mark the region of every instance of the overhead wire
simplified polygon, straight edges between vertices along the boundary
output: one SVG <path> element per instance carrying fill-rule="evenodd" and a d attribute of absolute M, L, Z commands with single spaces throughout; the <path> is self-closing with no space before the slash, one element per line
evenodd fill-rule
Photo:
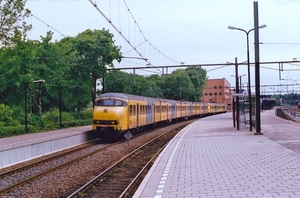
<path fill-rule="evenodd" d="M 109 23 L 122 37 L 131 47 L 133 49 L 129 51 L 131 51 L 133 50 L 142 58 L 149 64 L 147 65 L 153 66 L 153 64 L 140 53 L 137 49 L 139 46 L 146 42 L 154 49 L 160 54 L 173 62 L 177 63 L 181 63 L 169 57 L 165 54 L 159 50 L 151 43 L 149 41 L 145 36 L 139 25 L 136 20 L 128 6 L 125 0 L 123 0 L 124 5 L 125 5 L 128 12 L 128 17 L 131 17 L 134 22 L 135 26 L 136 27 L 137 27 L 141 36 L 143 37 L 144 41 L 137 45 L 135 45 L 136 41 L 135 34 L 132 36 L 134 36 L 134 40 L 133 44 L 130 40 L 130 27 L 128 27 L 128 34 L 127 38 L 123 35 L 121 30 L 119 30 L 109 18 L 107 18 L 103 11 L 98 7 L 96 3 L 91 0 L 88 1 L 97 9 L 97 10 Z M 119 11 L 120 9 L 120 3 L 119 5 Z M 120 19 L 119 17 L 119 21 L 121 21 Z M 128 53 L 127 51 L 125 54 Z"/>
<path fill-rule="evenodd" d="M 60 34 L 64 37 L 65 35 L 53 27 L 42 20 L 36 16 L 32 14 L 30 15 L 35 18 L 46 25 L 47 25 L 48 28 L 50 28 L 56 32 Z"/>
<path fill-rule="evenodd" d="M 112 22 L 101 10 L 97 5 L 96 3 L 95 3 L 91 0 L 89 0 L 89 1 L 100 14 L 106 19 L 109 23 L 121 36 L 136 52 L 140 57 L 142 59 L 149 64 L 151 64 L 148 60 L 147 58 L 146 58 L 138 51 L 137 50 L 133 45 L 122 33 Z"/>

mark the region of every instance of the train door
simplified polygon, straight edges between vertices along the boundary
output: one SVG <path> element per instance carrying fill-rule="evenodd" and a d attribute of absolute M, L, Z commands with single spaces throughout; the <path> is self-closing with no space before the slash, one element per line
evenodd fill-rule
<path fill-rule="evenodd" d="M 151 110 L 150 108 L 151 111 L 152 117 L 151 120 L 152 118 L 152 123 L 156 122 L 155 121 L 155 107 L 154 103 L 151 104 Z"/>
<path fill-rule="evenodd" d="M 156 123 L 156 106 L 157 105 L 153 104 L 153 123 Z"/>
<path fill-rule="evenodd" d="M 139 119 L 140 115 L 139 117 L 140 113 L 140 107 L 139 103 L 137 103 L 136 108 L 136 127 L 137 127 L 141 126 L 139 124 Z"/>
<path fill-rule="evenodd" d="M 167 103 L 166 108 L 166 119 L 168 122 L 169 118 L 169 105 Z"/>

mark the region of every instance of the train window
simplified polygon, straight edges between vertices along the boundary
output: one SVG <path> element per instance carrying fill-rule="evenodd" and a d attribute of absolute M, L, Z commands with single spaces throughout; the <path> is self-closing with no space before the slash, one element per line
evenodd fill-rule
<path fill-rule="evenodd" d="M 137 106 L 133 105 L 133 113 L 132 111 L 133 114 L 131 115 L 136 115 L 136 107 Z"/>
<path fill-rule="evenodd" d="M 98 100 L 95 102 L 95 106 L 127 106 L 127 103 L 124 101 L 119 100 L 107 99 L 101 99 L 103 100 Z"/>
<path fill-rule="evenodd" d="M 130 116 L 133 115 L 133 107 L 134 106 L 130 105 Z"/>
<path fill-rule="evenodd" d="M 115 100 L 115 106 L 127 106 L 127 103 L 125 101 Z"/>

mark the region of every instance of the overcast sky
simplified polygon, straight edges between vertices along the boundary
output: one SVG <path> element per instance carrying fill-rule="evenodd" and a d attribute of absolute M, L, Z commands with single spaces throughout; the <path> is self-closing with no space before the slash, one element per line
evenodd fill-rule
<path fill-rule="evenodd" d="M 246 33 L 236 30 L 229 30 L 227 26 L 234 26 L 248 31 L 254 27 L 253 0 L 125 0 L 97 0 L 97 6 L 112 22 L 116 27 L 137 49 L 153 65 L 177 65 L 181 62 L 188 64 L 204 64 L 234 62 L 236 56 L 239 62 L 247 61 L 246 52 Z M 31 17 L 28 22 L 33 25 L 33 29 L 28 35 L 29 39 L 39 39 L 40 35 L 45 35 L 47 31 L 54 31 L 54 39 L 58 40 L 66 36 L 75 36 L 87 29 L 109 29 L 115 36 L 115 44 L 122 47 L 123 55 L 129 57 L 140 57 L 88 0 L 28 0 L 27 6 L 35 17 Z M 281 61 L 290 61 L 294 58 L 300 61 L 300 0 L 258 0 L 259 16 L 259 25 L 267 24 L 266 28 L 260 30 L 259 38 L 261 43 L 260 48 L 260 62 Z M 278 64 L 272 65 L 261 65 L 261 85 L 273 85 L 299 83 L 300 64 L 285 64 L 281 73 L 281 78 L 286 80 L 279 80 Z M 208 72 L 209 78 L 226 78 L 234 87 L 235 83 L 234 77 L 235 69 L 231 66 L 218 69 L 211 67 L 204 67 Z M 120 64 L 115 64 L 116 68 L 123 67 L 146 66 L 146 62 L 127 58 Z M 254 31 L 249 34 L 250 52 L 250 62 L 254 62 Z M 136 71 L 140 74 L 149 75 L 162 71 L 154 69 L 146 71 Z M 247 66 L 240 66 L 239 75 L 247 74 Z M 255 84 L 254 73 L 254 67 L 251 67 L 251 85 Z M 242 83 L 247 83 L 247 76 L 242 76 Z M 130 10 L 129 13 L 125 2 Z M 136 19 L 135 23 L 132 16 Z"/>

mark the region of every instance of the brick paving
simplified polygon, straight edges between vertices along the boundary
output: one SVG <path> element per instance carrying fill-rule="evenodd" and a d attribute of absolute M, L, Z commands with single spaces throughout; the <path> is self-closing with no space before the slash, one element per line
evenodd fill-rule
<path fill-rule="evenodd" d="M 201 119 L 191 124 L 182 130 L 168 145 L 156 161 L 137 191 L 134 197 L 152 198 L 195 197 L 234 197 L 238 198 L 243 197 L 263 197 L 267 198 L 272 197 L 300 197 L 300 155 L 294 151 L 288 149 L 281 145 L 282 139 L 278 138 L 268 139 L 275 133 L 284 133 L 291 132 L 292 135 L 281 136 L 295 139 L 300 137 L 296 132 L 300 132 L 300 125 L 296 123 L 276 118 L 272 115 L 274 111 L 263 111 L 261 115 L 262 121 L 261 131 L 265 135 L 254 135 L 255 127 L 251 133 L 249 127 L 241 125 L 241 130 L 237 131 L 233 126 L 231 113 L 218 115 Z"/>

